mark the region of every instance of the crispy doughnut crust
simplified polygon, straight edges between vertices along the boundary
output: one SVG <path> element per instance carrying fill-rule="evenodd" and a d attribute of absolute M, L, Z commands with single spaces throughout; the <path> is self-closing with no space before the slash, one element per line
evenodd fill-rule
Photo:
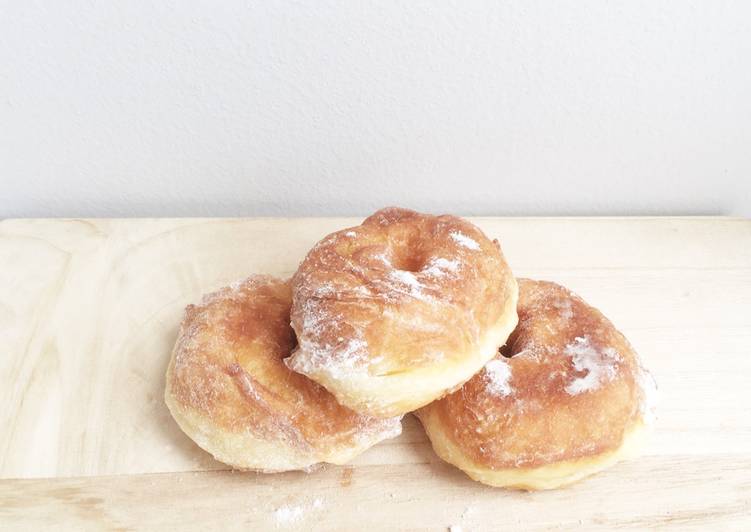
<path fill-rule="evenodd" d="M 289 324 L 291 291 L 288 283 L 266 276 L 254 276 L 204 297 L 200 305 L 188 305 L 166 375 L 165 401 L 175 419 L 186 434 L 217 459 L 236 468 L 269 471 L 306 469 L 320 462 L 342 464 L 381 440 L 398 435 L 401 430 L 400 418 L 378 419 L 358 414 L 338 404 L 334 397 L 319 385 L 289 370 L 283 362 L 295 346 L 295 336 Z"/>
<path fill-rule="evenodd" d="M 450 215 L 433 216 L 397 208 L 387 208 L 374 213 L 359 226 L 339 231 L 327 236 L 310 251 L 293 277 L 292 326 L 298 335 L 299 347 L 287 361 L 288 366 L 321 384 L 334 394 L 340 403 L 360 412 L 379 417 L 390 417 L 414 410 L 460 386 L 482 368 L 506 339 L 516 324 L 517 285 L 496 241 L 489 240 L 480 229 L 463 219 Z"/>
<path fill-rule="evenodd" d="M 596 309 L 568 290 L 554 283 L 519 279 L 519 324 L 500 353 L 459 390 L 417 411 L 438 456 L 466 472 L 471 478 L 490 485 L 530 489 L 549 489 L 570 483 L 600 470 L 633 453 L 641 440 L 644 426 L 651 421 L 654 382 L 625 337 Z"/>

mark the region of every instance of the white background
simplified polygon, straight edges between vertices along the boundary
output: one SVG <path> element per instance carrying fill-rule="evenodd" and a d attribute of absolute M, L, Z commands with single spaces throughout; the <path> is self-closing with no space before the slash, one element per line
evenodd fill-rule
<path fill-rule="evenodd" d="M 117 2 L 0 0 L 0 216 L 289 215 L 364 214 L 387 203 L 464 214 L 653 214 L 715 213 L 751 215 L 751 1 L 599 1 L 407 2 L 191 0 Z"/>

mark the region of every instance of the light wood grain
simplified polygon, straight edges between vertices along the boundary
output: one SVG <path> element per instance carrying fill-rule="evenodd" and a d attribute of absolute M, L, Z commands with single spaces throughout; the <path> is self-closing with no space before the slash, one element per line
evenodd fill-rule
<path fill-rule="evenodd" d="M 482 488 L 449 465 L 436 462 L 387 467 L 379 465 L 327 469 L 310 474 L 294 473 L 274 475 L 222 472 L 199 472 L 46 480 L 0 481 L 0 497 L 4 502 L 0 517 L 16 520 L 25 515 L 24 523 L 33 528 L 63 526 L 163 530 L 206 530 L 219 528 L 233 530 L 370 530 L 446 530 L 449 525 L 460 525 L 464 530 L 537 529 L 575 530 L 668 528 L 701 530 L 748 529 L 751 460 L 734 455 L 715 455 L 711 460 L 689 455 L 676 455 L 667 457 L 648 456 L 603 473 L 587 481 L 562 490 L 528 493 Z M 300 508 L 299 519 L 291 522 L 280 518 L 285 510 Z"/>
<path fill-rule="evenodd" d="M 183 308 L 202 293 L 254 272 L 290 276 L 307 249 L 326 232 L 359 222 L 353 219 L 129 220 L 6 220 L 0 223 L 0 479 L 0 521 L 21 528 L 43 526 L 201 529 L 211 525 L 239 528 L 293 527 L 350 530 L 359 528 L 444 529 L 453 523 L 466 529 L 606 527 L 749 528 L 751 520 L 751 224 L 748 220 L 720 218 L 616 218 L 474 219 L 491 237 L 498 237 L 516 274 L 563 282 L 602 310 L 630 339 L 660 384 L 659 418 L 643 459 L 623 464 L 568 489 L 535 495 L 484 488 L 437 461 L 415 419 L 407 418 L 403 436 L 370 449 L 347 468 L 330 467 L 311 474 L 260 475 L 223 472 L 224 466 L 212 460 L 179 431 L 162 403 L 163 375 Z M 283 522 L 284 504 L 302 511 L 299 522 Z"/>

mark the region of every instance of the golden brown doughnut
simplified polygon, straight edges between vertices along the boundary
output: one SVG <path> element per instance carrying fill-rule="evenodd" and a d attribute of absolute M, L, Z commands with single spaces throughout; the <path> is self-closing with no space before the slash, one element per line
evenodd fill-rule
<path fill-rule="evenodd" d="M 344 463 L 379 441 L 398 435 L 401 430 L 400 418 L 378 419 L 358 414 L 338 404 L 334 397 L 319 385 L 289 370 L 283 362 L 295 346 L 295 336 L 289 324 L 291 291 L 288 283 L 265 276 L 256 276 L 206 296 L 200 304 L 188 306 L 166 376 L 165 400 L 173 416 L 185 433 L 217 459 L 238 468 L 271 471 L 305 469 L 320 462 Z"/>
<path fill-rule="evenodd" d="M 438 456 L 468 473 L 471 478 L 490 485 L 532 489 L 549 489 L 569 483 L 607 467 L 632 452 L 645 424 L 650 420 L 652 409 L 650 398 L 655 384 L 625 337 L 597 310 L 568 290 L 551 282 L 519 279 L 519 324 L 500 353 L 459 390 L 417 411 Z"/>
<path fill-rule="evenodd" d="M 380 417 L 395 416 L 418 408 L 454 389 L 470 378 L 492 357 L 516 325 L 517 285 L 496 241 L 491 241 L 474 225 L 453 215 L 432 216 L 397 208 L 386 208 L 375 213 L 358 226 L 336 232 L 326 237 L 309 252 L 293 278 L 292 326 L 298 335 L 299 347 L 287 361 L 288 366 L 321 384 L 334 394 L 340 403 L 357 411 Z"/>

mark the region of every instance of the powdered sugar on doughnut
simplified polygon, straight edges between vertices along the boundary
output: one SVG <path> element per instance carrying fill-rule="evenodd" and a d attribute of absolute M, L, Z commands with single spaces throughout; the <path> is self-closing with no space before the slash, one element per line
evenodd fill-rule
<path fill-rule="evenodd" d="M 333 345 L 326 343 L 320 343 L 308 337 L 300 340 L 300 348 L 308 355 L 302 358 L 296 357 L 292 359 L 294 363 L 291 369 L 304 373 L 313 373 L 323 370 L 334 377 L 339 377 L 359 373 L 365 373 L 367 369 L 365 362 L 368 352 L 368 343 L 362 338 L 352 338 Z"/>
<path fill-rule="evenodd" d="M 565 300 L 555 301 L 553 305 L 560 311 L 560 316 L 563 320 L 567 320 L 571 319 L 574 315 L 572 308 L 572 304 L 570 299 L 563 299 Z"/>
<path fill-rule="evenodd" d="M 354 360 L 358 354 L 366 352 L 368 345 L 365 340 L 358 338 L 352 338 L 338 348 L 337 353 L 339 357 L 345 360 Z"/>
<path fill-rule="evenodd" d="M 480 245 L 476 241 L 464 234 L 459 232 L 451 232 L 450 235 L 452 239 L 462 246 L 469 249 L 474 250 L 480 250 Z"/>
<path fill-rule="evenodd" d="M 426 318 L 420 314 L 409 315 L 404 313 L 396 312 L 392 309 L 387 307 L 383 313 L 383 317 L 388 319 L 412 331 L 433 333 L 437 334 L 441 333 L 444 329 L 442 325 Z"/>
<path fill-rule="evenodd" d="M 367 418 L 372 422 L 381 422 L 379 427 L 382 432 L 376 434 L 372 431 L 359 431 L 354 434 L 354 439 L 361 446 L 372 445 L 380 440 L 374 440 L 374 434 L 382 439 L 390 439 L 399 436 L 402 432 L 402 428 L 401 417 L 393 417 L 380 420 L 376 420 L 376 418 Z"/>
<path fill-rule="evenodd" d="M 320 298 L 334 295 L 336 293 L 336 289 L 332 283 L 323 283 L 316 287 L 313 293 L 315 297 Z"/>
<path fill-rule="evenodd" d="M 381 253 L 374 256 L 374 258 L 375 258 L 381 262 L 386 266 L 390 268 L 392 267 L 391 261 L 390 260 L 388 256 L 384 253 Z"/>
<path fill-rule="evenodd" d="M 420 283 L 412 272 L 401 270 L 394 270 L 390 272 L 390 277 L 409 287 L 410 295 L 419 298 L 425 297 L 422 290 L 425 287 Z"/>
<path fill-rule="evenodd" d="M 571 357 L 575 371 L 586 371 L 585 375 L 575 379 L 564 388 L 571 395 L 576 395 L 598 389 L 602 383 L 612 381 L 616 376 L 618 367 L 617 363 L 622 360 L 620 356 L 611 346 L 600 351 L 595 349 L 590 342 L 589 337 L 576 337 L 573 343 L 567 345 L 564 349 L 564 354 Z"/>
<path fill-rule="evenodd" d="M 510 385 L 511 373 L 511 367 L 504 359 L 496 358 L 487 363 L 484 368 L 486 379 L 486 389 L 489 393 L 503 397 L 509 396 L 513 390 Z"/>
<path fill-rule="evenodd" d="M 455 273 L 459 270 L 460 264 L 459 259 L 449 260 L 442 257 L 438 257 L 431 260 L 422 271 L 424 274 L 436 277 L 442 277 L 450 274 Z"/>
<path fill-rule="evenodd" d="M 306 373 L 323 370 L 333 375 L 339 375 L 366 371 L 364 360 L 368 352 L 368 346 L 366 341 L 358 335 L 346 337 L 338 337 L 335 342 L 322 341 L 327 329 L 331 327 L 332 320 L 329 314 L 325 310 L 325 300 L 310 298 L 304 302 L 303 323 L 303 333 L 298 335 L 299 349 L 306 353 L 306 357 L 292 357 L 287 363 L 289 367 L 295 371 Z"/>
<path fill-rule="evenodd" d="M 382 297 L 388 300 L 395 300 L 400 296 L 408 296 L 421 301 L 429 302 L 435 304 L 436 302 L 431 296 L 423 291 L 427 288 L 420 281 L 413 272 L 402 270 L 394 269 L 389 271 L 387 275 L 378 279 L 374 279 L 374 282 L 380 286 Z"/>

